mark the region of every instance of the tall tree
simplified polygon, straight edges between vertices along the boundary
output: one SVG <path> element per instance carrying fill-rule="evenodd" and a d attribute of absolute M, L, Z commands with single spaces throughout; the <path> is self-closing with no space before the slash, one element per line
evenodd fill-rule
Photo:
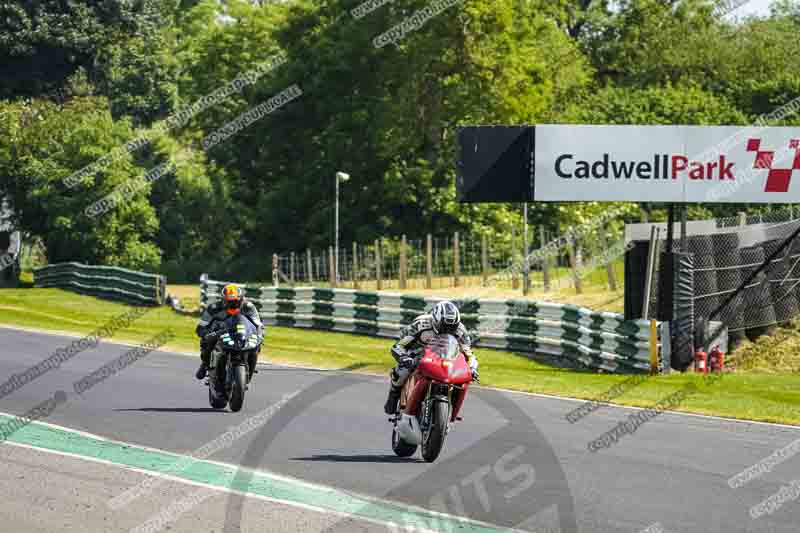
<path fill-rule="evenodd" d="M 115 116 L 126 115 L 134 117 L 134 123 L 146 123 L 173 107 L 175 96 L 175 64 L 170 60 L 168 35 L 163 32 L 172 20 L 174 7 L 158 0 L 142 0 L 134 2 L 116 0 L 81 2 L 74 0 L 41 0 L 34 2 L 17 0 L 0 3 L 0 99 L 24 97 L 47 97 L 62 99 L 66 81 L 81 69 L 87 73 L 89 80 L 110 98 Z"/>
<path fill-rule="evenodd" d="M 128 120 L 114 121 L 108 111 L 108 101 L 94 97 L 77 97 L 62 107 L 44 100 L 16 104 L 0 103 L 0 195 L 9 199 L 14 212 L 15 222 L 18 228 L 43 240 L 50 262 L 81 261 L 94 264 L 116 265 L 151 270 L 157 269 L 160 263 L 160 252 L 152 241 L 158 228 L 158 222 L 147 198 L 149 185 L 105 214 L 95 217 L 87 215 L 86 208 L 118 187 L 142 176 L 146 170 L 136 166 L 129 156 L 116 158 L 106 169 L 69 190 L 62 180 L 84 166 L 132 138 L 133 132 Z"/>

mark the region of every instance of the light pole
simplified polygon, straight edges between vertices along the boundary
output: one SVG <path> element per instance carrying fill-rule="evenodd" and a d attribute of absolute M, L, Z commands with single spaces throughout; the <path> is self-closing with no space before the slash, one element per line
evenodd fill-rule
<path fill-rule="evenodd" d="M 527 202 L 525 202 L 523 210 L 524 226 L 523 249 L 524 247 L 524 265 L 523 270 L 524 274 L 523 281 L 523 294 L 527 295 L 529 291 L 530 277 L 529 251 L 528 246 L 528 209 Z"/>
<path fill-rule="evenodd" d="M 345 182 L 349 180 L 349 174 L 342 172 L 337 172 L 335 179 L 335 276 L 336 284 L 338 285 L 340 280 L 339 277 L 339 186 L 340 182 Z"/>

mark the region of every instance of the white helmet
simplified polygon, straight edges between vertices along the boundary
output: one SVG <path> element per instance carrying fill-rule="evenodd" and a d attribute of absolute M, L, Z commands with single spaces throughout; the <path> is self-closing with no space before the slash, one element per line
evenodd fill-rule
<path fill-rule="evenodd" d="M 431 311 L 432 321 L 432 326 L 435 333 L 455 333 L 461 320 L 459 308 L 450 301 L 443 301 L 436 304 Z"/>

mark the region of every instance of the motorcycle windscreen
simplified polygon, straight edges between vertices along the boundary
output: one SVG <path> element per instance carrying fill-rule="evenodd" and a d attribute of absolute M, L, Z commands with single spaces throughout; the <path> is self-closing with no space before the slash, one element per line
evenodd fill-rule
<path fill-rule="evenodd" d="M 460 355 L 460 347 L 458 342 L 454 336 L 447 334 L 440 334 L 433 338 L 428 345 L 431 350 L 440 358 L 444 360 L 454 360 Z"/>
<path fill-rule="evenodd" d="M 226 323 L 227 333 L 222 336 L 223 343 L 230 349 L 241 350 L 254 349 L 257 343 L 257 331 L 254 325 L 245 317 L 240 314 L 227 318 Z"/>

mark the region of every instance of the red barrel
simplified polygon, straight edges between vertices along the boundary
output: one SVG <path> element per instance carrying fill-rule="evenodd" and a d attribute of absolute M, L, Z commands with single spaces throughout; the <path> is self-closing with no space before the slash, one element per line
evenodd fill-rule
<path fill-rule="evenodd" d="M 709 358 L 709 367 L 712 372 L 722 372 L 724 367 L 724 354 L 717 344 L 710 352 L 708 356 Z"/>
<path fill-rule="evenodd" d="M 704 374 L 708 372 L 708 354 L 701 349 L 695 352 L 694 364 L 695 372 Z"/>

